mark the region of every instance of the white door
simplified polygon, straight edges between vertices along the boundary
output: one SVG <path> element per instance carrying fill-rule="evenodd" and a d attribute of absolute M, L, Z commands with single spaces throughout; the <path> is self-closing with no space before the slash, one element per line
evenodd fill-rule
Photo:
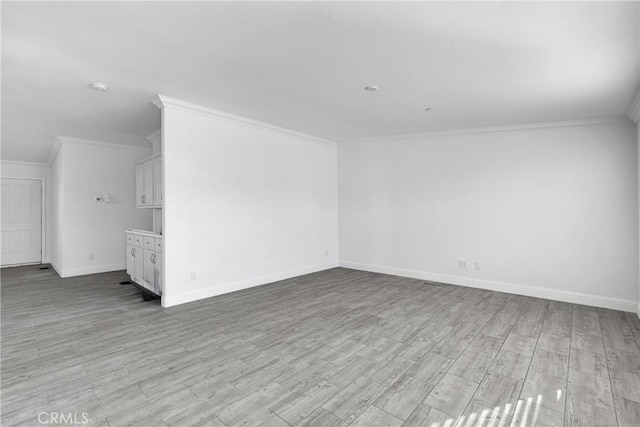
<path fill-rule="evenodd" d="M 42 225 L 41 186 L 41 181 L 25 179 L 11 179 L 1 178 L 1 237 L 0 241 L 1 247 L 1 254 L 0 265 L 4 266 L 20 264 L 37 263 L 41 262 Z"/>

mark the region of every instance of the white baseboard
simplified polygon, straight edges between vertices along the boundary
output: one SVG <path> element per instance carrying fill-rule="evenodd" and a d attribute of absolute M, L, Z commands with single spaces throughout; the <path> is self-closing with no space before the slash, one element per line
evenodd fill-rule
<path fill-rule="evenodd" d="M 126 264 L 116 264 L 104 265 L 85 267 L 66 269 L 61 269 L 52 262 L 51 264 L 59 275 L 63 278 L 73 277 L 77 276 L 100 273 L 122 270 L 126 269 Z"/>
<path fill-rule="evenodd" d="M 340 266 L 353 269 L 412 278 L 495 291 L 553 300 L 630 312 L 638 312 L 640 317 L 640 303 L 631 300 L 567 291 L 494 281 L 415 270 L 403 269 L 386 266 L 373 265 L 348 261 L 340 261 Z"/>
<path fill-rule="evenodd" d="M 338 261 L 330 263 L 322 264 L 305 267 L 243 280 L 229 283 L 214 285 L 207 287 L 174 295 L 167 295 L 166 290 L 162 297 L 162 307 L 169 307 L 199 300 L 244 289 L 263 285 L 303 275 L 338 267 Z"/>
<path fill-rule="evenodd" d="M 61 274 L 62 269 L 58 266 L 54 260 L 50 260 L 50 264 L 59 276 L 62 277 L 62 272 Z"/>

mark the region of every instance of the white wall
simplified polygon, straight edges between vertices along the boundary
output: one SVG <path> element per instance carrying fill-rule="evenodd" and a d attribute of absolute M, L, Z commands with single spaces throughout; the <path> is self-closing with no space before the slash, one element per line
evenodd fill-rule
<path fill-rule="evenodd" d="M 165 286 L 162 305 L 169 306 L 337 266 L 338 259 L 337 212 L 337 150 L 335 145 L 269 127 L 249 125 L 240 120 L 227 120 L 208 113 L 195 106 L 186 109 L 169 106 L 165 103 L 163 110 L 164 212 L 164 248 Z M 191 272 L 195 273 L 195 280 L 191 281 Z"/>
<path fill-rule="evenodd" d="M 65 163 L 64 156 L 65 147 L 59 146 L 54 154 L 56 156 L 51 160 L 52 178 L 52 211 L 51 234 L 52 239 L 51 250 L 51 264 L 56 271 L 61 274 L 63 263 L 63 255 L 64 209 L 64 177 L 63 172 Z"/>
<path fill-rule="evenodd" d="M 64 277 L 125 269 L 125 239 L 124 230 L 128 228 L 151 229 L 151 214 L 149 210 L 135 209 L 135 162 L 150 155 L 151 149 L 113 144 L 108 144 L 71 139 L 62 139 L 62 145 L 53 165 L 54 197 L 54 249 L 53 258 L 56 270 Z M 112 203 L 106 204 L 93 202 L 94 195 L 109 194 Z"/>
<path fill-rule="evenodd" d="M 44 234 L 42 242 L 42 247 L 43 251 L 42 258 L 42 262 L 46 263 L 50 262 L 51 244 L 52 240 L 50 226 L 52 222 L 52 189 L 51 168 L 46 164 L 22 162 L 1 161 L 0 177 L 5 178 L 12 178 L 33 179 L 42 181 L 44 198 L 43 203 L 43 228 Z"/>
<path fill-rule="evenodd" d="M 637 151 L 638 181 L 638 197 L 639 203 L 638 208 L 640 213 L 640 122 L 636 123 L 637 137 Z M 640 298 L 639 296 L 637 307 L 637 313 L 640 318 Z M 639 227 L 638 225 L 639 231 L 638 240 L 640 246 L 640 214 L 638 219 Z M 640 296 L 640 277 L 638 283 L 639 291 L 638 290 Z M 640 270 L 638 275 L 640 276 Z M 640 269 L 640 265 L 639 268 Z"/>
<path fill-rule="evenodd" d="M 377 141 L 340 143 L 339 152 L 340 260 L 344 266 L 588 304 L 634 311 L 638 297 L 638 178 L 635 128 L 626 124 L 405 138 Z M 458 259 L 466 260 L 467 270 L 458 269 Z M 474 270 L 475 261 L 480 263 L 481 270 Z"/>

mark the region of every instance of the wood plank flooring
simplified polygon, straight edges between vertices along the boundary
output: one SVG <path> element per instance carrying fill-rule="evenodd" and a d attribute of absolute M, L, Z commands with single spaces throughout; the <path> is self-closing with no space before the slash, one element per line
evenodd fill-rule
<path fill-rule="evenodd" d="M 39 425 L 38 418 L 51 422 L 51 413 L 76 414 L 77 422 L 85 412 L 89 425 L 108 426 L 427 426 L 442 427 L 559 425 L 572 426 L 640 426 L 640 319 L 634 314 L 339 268 L 163 310 L 157 301 L 143 302 L 134 287 L 117 283 L 127 277 L 120 272 L 61 279 L 52 271 L 30 266 L 2 270 L 1 308 L 2 332 L 2 426 Z"/>

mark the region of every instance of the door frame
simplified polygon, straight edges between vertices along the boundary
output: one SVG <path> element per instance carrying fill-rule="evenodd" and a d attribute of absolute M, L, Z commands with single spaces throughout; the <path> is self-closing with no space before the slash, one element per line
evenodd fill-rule
<path fill-rule="evenodd" d="M 43 178 L 31 178 L 7 176 L 1 176 L 0 179 L 16 180 L 39 181 L 41 182 L 41 249 L 40 262 L 32 263 L 17 264 L 13 264 L 2 266 L 2 268 L 24 265 L 33 265 L 42 264 L 44 259 L 49 255 L 46 251 L 46 247 L 47 242 L 46 237 L 46 231 L 48 226 L 46 214 L 46 180 Z"/>

